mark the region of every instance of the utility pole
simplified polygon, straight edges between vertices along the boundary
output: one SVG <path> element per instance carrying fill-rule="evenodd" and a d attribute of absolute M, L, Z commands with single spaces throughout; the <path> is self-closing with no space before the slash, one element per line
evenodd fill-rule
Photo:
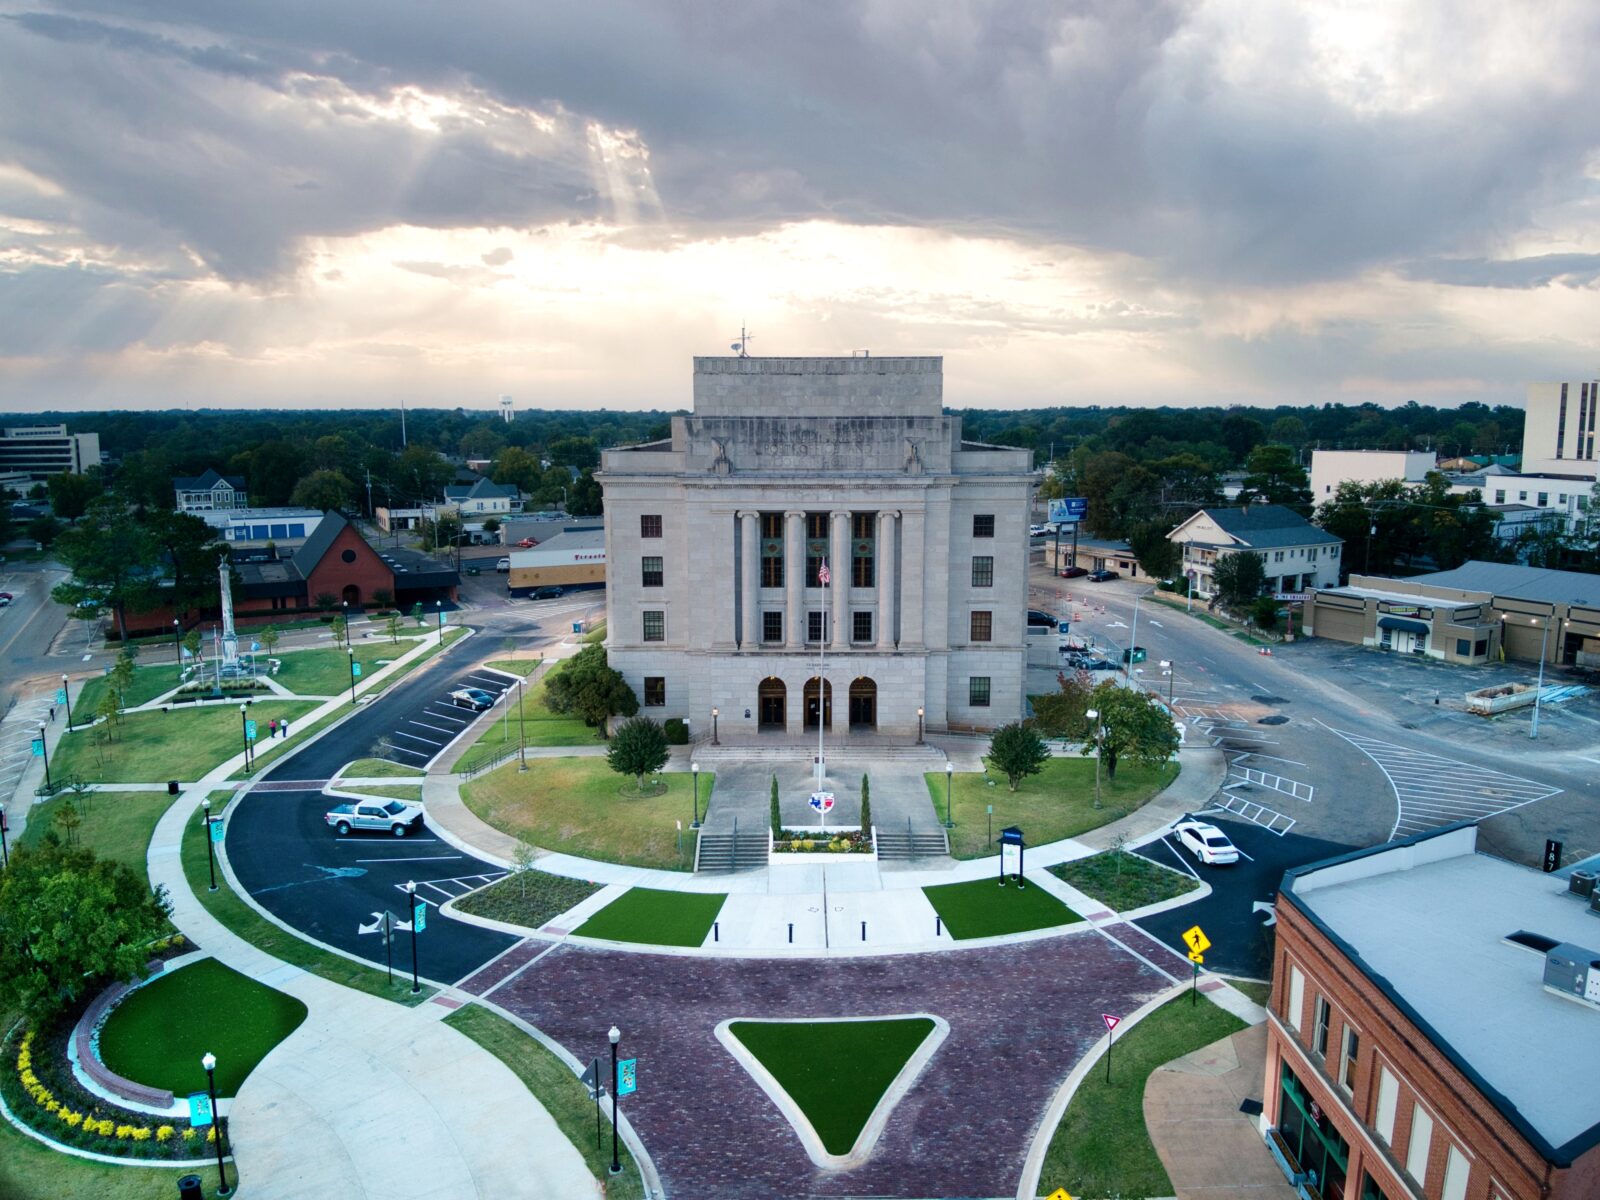
<path fill-rule="evenodd" d="M 366 471 L 367 516 L 371 519 L 374 515 L 374 511 L 372 501 L 372 485 L 370 467 Z"/>

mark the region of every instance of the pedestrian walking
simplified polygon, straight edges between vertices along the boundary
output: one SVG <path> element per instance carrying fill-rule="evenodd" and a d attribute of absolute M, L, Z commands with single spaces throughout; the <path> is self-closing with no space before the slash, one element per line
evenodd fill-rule
<path fill-rule="evenodd" d="M 49 719 L 52 724 L 54 720 L 56 712 L 56 706 L 52 704 L 49 711 Z"/>
<path fill-rule="evenodd" d="M 286 719 L 279 723 L 279 735 L 286 737 L 289 723 Z"/>
<path fill-rule="evenodd" d="M 277 733 L 278 723 L 276 719 L 274 719 L 269 722 L 269 737 L 276 737 Z"/>

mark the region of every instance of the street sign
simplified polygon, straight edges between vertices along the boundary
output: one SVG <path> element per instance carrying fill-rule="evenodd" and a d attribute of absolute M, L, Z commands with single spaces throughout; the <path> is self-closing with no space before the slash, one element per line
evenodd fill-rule
<path fill-rule="evenodd" d="M 426 903 L 414 904 L 414 912 L 413 921 L 415 930 L 419 933 L 426 930 L 427 908 Z"/>
<path fill-rule="evenodd" d="M 618 1073 L 617 1094 L 619 1098 L 632 1094 L 637 1090 L 637 1059 L 628 1059 L 621 1061 L 618 1065 Z"/>
<path fill-rule="evenodd" d="M 1306 599 L 1306 594 L 1303 592 L 1278 592 L 1274 594 L 1274 599 L 1279 602 L 1303 603 Z"/>
<path fill-rule="evenodd" d="M 1101 1017 L 1106 1026 L 1108 1033 L 1112 1032 L 1121 1021 L 1120 1017 L 1109 1014 L 1102 1013 Z"/>
<path fill-rule="evenodd" d="M 204 1092 L 198 1092 L 188 1095 L 189 1113 L 189 1122 L 191 1126 L 199 1128 L 211 1125 L 213 1121 L 213 1113 L 211 1101 L 209 1094 Z"/>
<path fill-rule="evenodd" d="M 1047 1200 L 1073 1200 L 1073 1197 L 1063 1187 L 1050 1194 Z"/>
<path fill-rule="evenodd" d="M 362 665 L 358 662 L 353 662 L 352 664 L 353 676 L 359 678 L 362 674 Z"/>
<path fill-rule="evenodd" d="M 580 1081 L 588 1090 L 591 1098 L 595 1097 L 599 1088 L 598 1075 L 598 1059 L 589 1061 L 590 1062 L 580 1077 Z"/>
<path fill-rule="evenodd" d="M 1560 869 L 1563 850 L 1563 843 L 1555 840 L 1546 839 L 1543 863 L 1543 869 L 1546 874 Z"/>
<path fill-rule="evenodd" d="M 55 695 L 55 703 L 58 705 L 63 705 L 67 703 L 67 693 L 65 688 L 57 688 Z"/>
<path fill-rule="evenodd" d="M 1000 842 L 1004 845 L 1023 845 L 1023 832 L 1019 827 L 1013 826 L 1002 830 Z"/>
<path fill-rule="evenodd" d="M 1202 953 L 1212 945 L 1200 926 L 1195 925 L 1183 933 L 1182 939 L 1193 953 Z"/>
<path fill-rule="evenodd" d="M 210 819 L 208 823 L 210 827 L 210 840 L 214 843 L 220 843 L 224 841 L 225 831 L 224 821 L 220 817 Z"/>
<path fill-rule="evenodd" d="M 258 652 L 261 648 L 261 643 L 258 641 L 252 641 L 250 648 L 252 652 Z"/>
<path fill-rule="evenodd" d="M 1190 951 L 1188 955 L 1189 960 L 1197 965 L 1203 964 L 1204 956 L 1202 952 L 1198 951 Z"/>
<path fill-rule="evenodd" d="M 830 792 L 817 792 L 811 794 L 808 803 L 816 812 L 824 816 L 831 811 L 835 804 L 835 795 Z"/>

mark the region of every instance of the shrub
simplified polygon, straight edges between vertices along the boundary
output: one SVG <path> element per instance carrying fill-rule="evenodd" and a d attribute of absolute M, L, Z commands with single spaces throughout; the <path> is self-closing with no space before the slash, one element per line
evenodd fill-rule
<path fill-rule="evenodd" d="M 664 723 L 664 731 L 668 745 L 687 745 L 689 738 L 689 731 L 682 719 L 674 717 L 667 719 Z"/>
<path fill-rule="evenodd" d="M 860 802 L 860 823 L 863 834 L 870 836 L 871 828 L 871 819 L 869 781 L 868 776 L 864 773 L 861 781 Z"/>
<path fill-rule="evenodd" d="M 775 774 L 771 777 L 770 798 L 770 818 L 771 828 L 774 835 L 781 834 L 783 829 L 779 799 L 778 783 Z"/>
<path fill-rule="evenodd" d="M 1263 596 L 1256 599 L 1251 608 L 1251 615 L 1256 625 L 1263 630 L 1272 630 L 1276 628 L 1278 603 L 1272 596 Z"/>

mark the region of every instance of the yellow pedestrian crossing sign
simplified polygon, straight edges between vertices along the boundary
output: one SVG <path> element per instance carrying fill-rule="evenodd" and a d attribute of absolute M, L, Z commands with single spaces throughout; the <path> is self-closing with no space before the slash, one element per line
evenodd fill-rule
<path fill-rule="evenodd" d="M 1193 954 L 1203 954 L 1212 944 L 1199 925 L 1194 925 L 1182 934 L 1182 939 Z"/>
<path fill-rule="evenodd" d="M 1073 1198 L 1064 1188 L 1059 1188 L 1048 1197 L 1047 1200 L 1073 1200 Z"/>

